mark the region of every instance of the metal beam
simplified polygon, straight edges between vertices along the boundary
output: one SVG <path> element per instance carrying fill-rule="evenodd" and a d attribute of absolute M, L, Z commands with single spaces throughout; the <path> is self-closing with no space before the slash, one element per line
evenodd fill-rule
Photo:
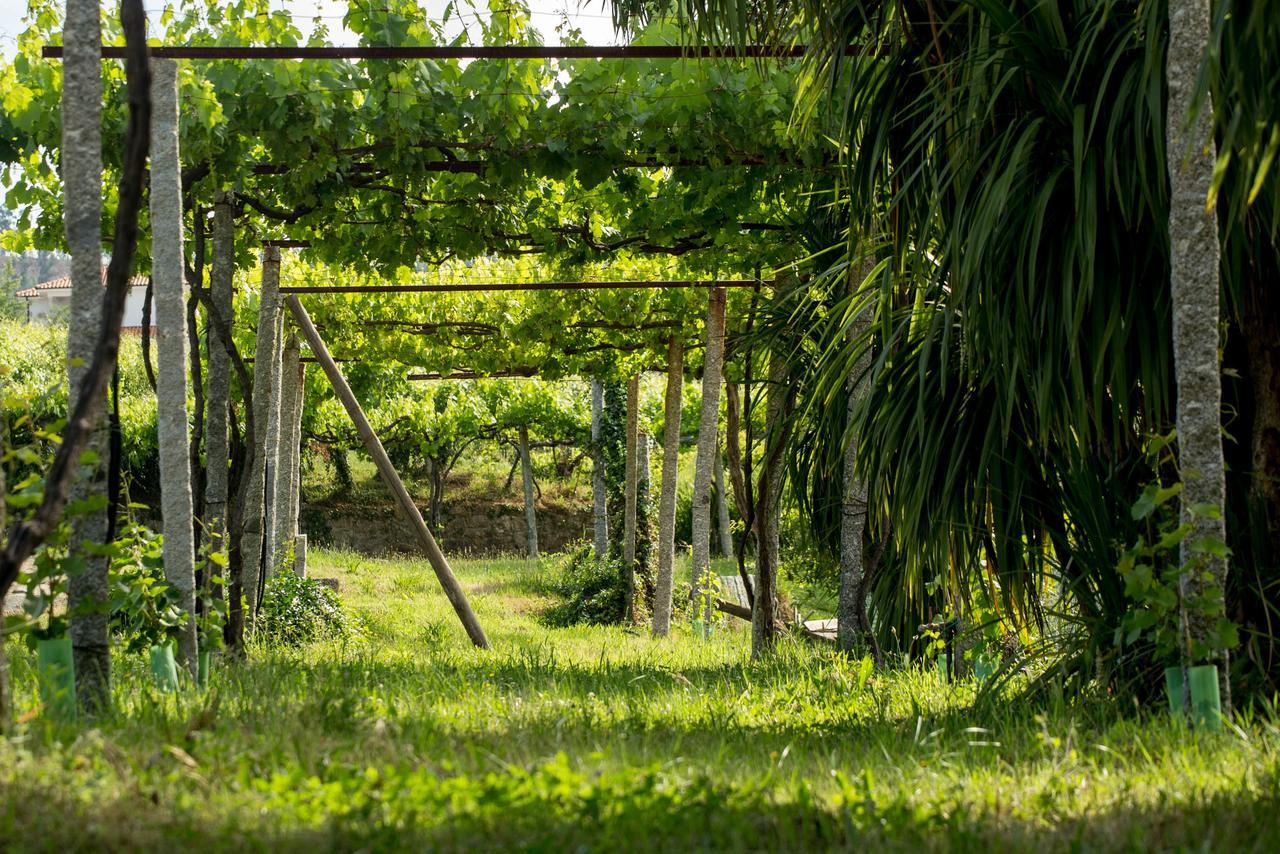
<path fill-rule="evenodd" d="M 748 59 L 763 58 L 786 59 L 804 57 L 808 48 L 803 45 L 707 45 L 689 46 L 665 45 L 525 46 L 337 46 L 319 47 L 297 46 L 213 46 L 170 45 L 150 47 L 150 57 L 159 58 L 198 60 L 368 60 L 601 59 Z M 44 45 L 41 56 L 48 59 L 62 59 L 64 49 L 59 45 Z M 103 45 L 102 52 L 103 59 L 119 59 L 124 57 L 124 47 Z M 856 55 L 862 52 L 861 46 L 851 45 L 845 48 L 846 55 Z"/>
<path fill-rule="evenodd" d="M 533 283 L 505 283 L 418 285 L 328 286 L 293 286 L 280 288 L 282 294 L 404 293 L 484 292 L 489 291 L 564 291 L 583 290 L 709 288 L 717 287 L 738 288 L 772 287 L 774 280 L 668 280 L 660 281 L 547 282 Z"/>

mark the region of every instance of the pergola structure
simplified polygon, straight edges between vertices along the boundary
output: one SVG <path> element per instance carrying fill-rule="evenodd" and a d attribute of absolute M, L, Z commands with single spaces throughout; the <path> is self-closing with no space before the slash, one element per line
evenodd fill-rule
<path fill-rule="evenodd" d="M 288 210 L 242 193 L 222 192 L 211 207 L 212 261 L 207 289 L 201 287 L 199 269 L 193 284 L 209 318 L 207 421 L 202 425 L 209 471 L 205 491 L 206 523 L 213 536 L 238 545 L 247 623 L 251 624 L 262 580 L 280 566 L 281 555 L 306 548 L 298 533 L 298 461 L 305 361 L 319 362 L 406 521 L 413 527 L 446 594 L 475 646 L 488 647 L 488 640 L 449 564 L 400 478 L 303 301 L 305 296 L 327 294 L 700 289 L 708 292 L 701 428 L 716 433 L 724 348 L 726 289 L 771 287 L 775 282 L 757 279 L 686 279 L 427 284 L 280 286 L 281 248 L 323 248 L 324 232 L 304 222 L 316 209 L 303 201 Z M 182 227 L 184 196 L 210 169 L 182 165 L 179 143 L 179 60 L 386 60 L 637 59 L 782 59 L 803 56 L 804 46 L 632 47 L 307 47 L 157 46 L 149 48 L 153 78 L 151 222 L 159 354 L 158 398 L 162 466 L 187 473 L 163 494 L 166 574 L 193 608 L 195 551 L 187 401 L 188 342 L 199 343 L 189 321 Z M 249 378 L 230 337 L 235 244 L 232 221 L 237 206 L 248 207 L 282 226 L 286 234 L 264 240 L 252 400 L 245 403 L 246 431 L 255 437 L 248 456 L 240 530 L 227 517 L 228 399 L 231 369 Z M 661 503 L 656 634 L 666 634 L 671 606 L 676 463 L 685 342 L 676 327 L 666 338 L 667 392 Z M 566 224 L 538 234 L 491 230 L 499 253 L 516 254 L 545 251 L 549 241 L 573 240 L 596 252 L 632 251 L 676 257 L 717 246 L 715 235 L 676 236 L 664 242 L 642 237 L 601 238 L 587 225 Z M 402 197 L 410 207 L 426 203 L 395 181 L 378 162 L 379 145 L 348 151 L 341 174 L 306 179 L 350 193 L 377 192 Z M 706 157 L 616 156 L 616 167 L 641 170 L 731 167 L 782 175 L 812 167 L 799 161 L 746 155 L 719 157 L 710 151 Z M 413 164 L 420 173 L 483 175 L 499 167 L 489 160 L 457 159 L 455 151 L 495 151 L 495 145 L 456 140 L 425 144 L 446 154 Z M 627 453 L 624 564 L 635 564 L 637 385 L 634 375 L 628 386 Z M 78 44 L 69 21 L 65 46 L 45 47 L 46 58 L 68 58 L 68 92 L 87 61 L 125 56 L 125 48 Z M 776 519 L 771 553 L 769 536 L 759 537 L 757 604 L 765 624 L 772 626 L 773 574 L 776 568 Z M 700 450 L 695 481 L 695 513 L 709 503 L 711 462 Z M 740 222 L 731 227 L 741 233 L 786 233 L 787 225 L 777 222 Z M 294 176 L 299 166 L 259 162 L 248 170 L 257 176 Z M 410 374 L 412 380 L 480 378 L 474 370 Z M 312 353 L 304 358 L 295 333 L 285 334 L 284 308 Z M 768 488 L 762 501 L 765 516 L 776 510 L 777 496 Z M 536 376 L 537 365 L 486 375 Z M 193 635 L 182 640 L 182 659 L 194 663 Z M 709 556 L 695 545 L 695 571 L 706 571 Z M 78 149 L 63 151 L 65 168 L 75 172 Z M 463 199 L 429 203 L 495 205 L 496 201 Z M 204 221 L 197 216 L 198 255 L 203 258 Z M 73 185 L 67 182 L 67 210 L 73 208 Z M 343 226 L 380 225 L 356 219 Z"/>

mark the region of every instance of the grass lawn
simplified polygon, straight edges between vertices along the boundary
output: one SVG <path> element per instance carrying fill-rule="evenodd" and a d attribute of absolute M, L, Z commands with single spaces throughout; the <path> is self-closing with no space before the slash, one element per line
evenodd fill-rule
<path fill-rule="evenodd" d="M 189 848 L 193 850 L 452 849 L 516 846 L 545 850 L 823 849 L 859 846 L 902 849 L 1274 849 L 1280 842 L 1280 727 L 1274 714 L 1250 716 L 1232 733 L 1190 737 L 1157 714 L 1115 710 L 1100 700 L 975 712 L 972 685 L 947 686 L 924 672 L 872 675 L 813 646 L 787 644 L 767 664 L 749 664 L 746 632 L 724 630 L 707 643 L 694 640 L 684 623 L 664 642 L 621 628 L 548 629 L 538 624 L 541 568 L 520 560 L 459 561 L 456 566 L 495 647 L 489 653 L 471 650 L 425 562 L 313 552 L 314 575 L 340 577 L 345 604 L 365 621 L 364 637 L 346 644 L 322 643 L 300 651 L 255 651 L 244 665 L 219 667 L 208 692 L 166 698 L 147 688 L 142 659 L 124 661 L 116 687 L 119 712 L 90 730 L 59 734 L 32 718 L 0 746 L 0 850 Z M 30 658 L 11 642 L 19 716 L 35 704 Z"/>

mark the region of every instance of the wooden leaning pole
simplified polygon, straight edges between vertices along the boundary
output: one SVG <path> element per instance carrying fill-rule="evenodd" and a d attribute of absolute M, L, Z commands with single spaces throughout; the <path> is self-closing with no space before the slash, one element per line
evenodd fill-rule
<path fill-rule="evenodd" d="M 489 648 L 490 644 L 461 586 L 454 575 L 444 555 L 424 521 L 419 510 L 409 494 L 341 372 L 297 296 L 289 295 L 285 300 L 308 344 L 354 424 L 366 448 L 402 513 L 415 532 L 443 589 L 474 645 L 480 648 Z"/>

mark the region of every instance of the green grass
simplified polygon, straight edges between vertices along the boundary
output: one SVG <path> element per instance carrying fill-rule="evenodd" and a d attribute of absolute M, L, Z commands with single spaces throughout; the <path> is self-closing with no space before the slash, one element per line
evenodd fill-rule
<path fill-rule="evenodd" d="M 33 717 L 0 750 L 0 847 L 17 850 L 178 848 L 252 850 L 534 848 L 539 850 L 810 849 L 870 846 L 903 849 L 1269 849 L 1280 832 L 1280 735 L 1274 715 L 1251 715 L 1232 733 L 1197 736 L 1181 732 L 1155 710 L 1115 709 L 1097 699 L 1058 700 L 1036 709 L 1008 703 L 976 712 L 972 685 L 946 686 L 919 670 L 863 677 L 861 666 L 795 641 L 764 664 L 748 663 L 746 632 L 724 628 L 708 643 L 696 641 L 682 622 L 672 638 L 655 642 L 645 631 L 616 628 L 547 629 L 538 623 L 547 569 L 518 560 L 459 561 L 456 567 L 494 644 L 488 653 L 470 649 L 425 563 L 315 552 L 314 574 L 340 577 L 343 599 L 366 623 L 362 639 L 292 652 L 256 650 L 245 664 L 219 667 L 208 692 L 166 698 L 147 689 L 141 660 L 126 661 L 116 684 L 119 712 L 93 729 L 58 734 Z M 30 661 L 11 642 L 20 716 L 34 707 Z"/>

